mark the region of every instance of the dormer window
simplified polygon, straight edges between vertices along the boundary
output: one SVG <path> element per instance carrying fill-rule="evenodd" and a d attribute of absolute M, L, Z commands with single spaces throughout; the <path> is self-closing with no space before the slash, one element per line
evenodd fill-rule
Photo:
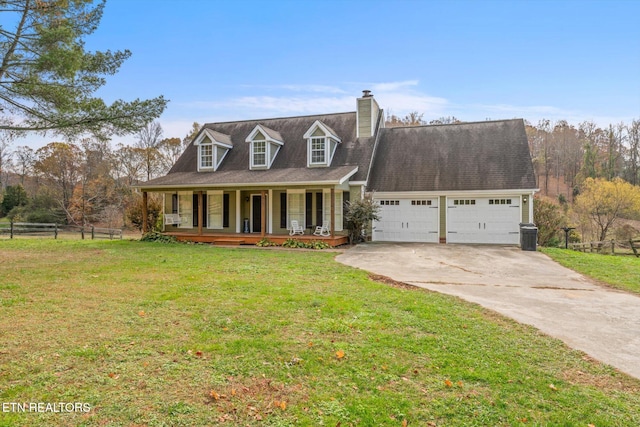
<path fill-rule="evenodd" d="M 218 169 L 229 150 L 233 147 L 230 136 L 209 129 L 205 129 L 194 142 L 194 144 L 197 148 L 198 152 L 198 171 L 214 171 Z"/>
<path fill-rule="evenodd" d="M 279 150 L 285 144 L 279 132 L 258 124 L 244 141 L 250 143 L 250 170 L 269 169 L 273 163 Z"/>
<path fill-rule="evenodd" d="M 332 129 L 320 121 L 316 121 L 303 136 L 307 141 L 307 167 L 315 167 L 330 166 L 337 147 L 341 140 Z"/>
<path fill-rule="evenodd" d="M 209 168 L 213 168 L 213 145 L 211 141 L 207 137 L 207 140 L 203 142 L 200 146 L 200 168 L 204 169 Z"/>
<path fill-rule="evenodd" d="M 267 167 L 266 156 L 266 140 L 254 140 L 252 143 L 252 167 Z"/>
<path fill-rule="evenodd" d="M 326 152 L 325 137 L 312 137 L 311 140 L 311 153 L 310 151 L 311 158 L 310 163 L 313 165 L 322 164 L 326 164 Z"/>

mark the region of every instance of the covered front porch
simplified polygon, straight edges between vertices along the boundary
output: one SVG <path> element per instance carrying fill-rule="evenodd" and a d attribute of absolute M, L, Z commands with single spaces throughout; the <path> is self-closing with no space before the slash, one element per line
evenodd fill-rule
<path fill-rule="evenodd" d="M 167 234 L 175 237 L 180 241 L 188 241 L 202 243 L 208 243 L 216 245 L 255 245 L 261 240 L 265 238 L 278 245 L 282 245 L 287 239 L 292 238 L 302 241 L 322 241 L 332 246 L 340 246 L 348 243 L 348 237 L 342 235 L 326 236 L 316 236 L 312 234 L 298 235 L 293 236 L 278 234 L 244 233 L 212 233 L 202 234 L 182 232 L 168 232 Z"/>
<path fill-rule="evenodd" d="M 162 194 L 163 218 L 163 233 L 174 236 L 179 240 L 228 245 L 242 244 L 253 245 L 264 239 L 280 245 L 290 238 L 302 241 L 322 241 L 332 246 L 337 246 L 348 243 L 347 231 L 344 222 L 345 202 L 351 199 L 351 190 L 359 197 L 359 188 L 352 188 L 347 184 L 327 186 L 308 185 L 304 188 L 290 187 L 215 189 L 181 189 L 156 191 Z M 294 223 L 304 229 L 304 234 L 289 235 Z M 321 235 L 314 235 L 317 226 L 326 226 L 326 231 Z M 148 194 L 143 190 L 143 209 L 146 210 L 148 205 Z M 143 228 L 148 230 L 149 225 L 143 222 Z M 143 219 L 148 216 L 143 211 Z"/>

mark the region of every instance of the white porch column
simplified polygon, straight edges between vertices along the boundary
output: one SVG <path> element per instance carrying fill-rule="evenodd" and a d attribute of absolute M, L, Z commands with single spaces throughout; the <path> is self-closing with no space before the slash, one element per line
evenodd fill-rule
<path fill-rule="evenodd" d="M 241 190 L 236 190 L 236 210 L 235 208 L 236 214 L 236 233 L 241 233 L 241 226 L 242 228 L 241 220 L 242 222 L 241 213 Z"/>
<path fill-rule="evenodd" d="M 273 233 L 273 190 L 269 188 L 268 192 L 268 196 L 267 200 L 268 204 L 268 208 L 267 221 L 268 219 L 267 231 L 268 235 Z"/>
<path fill-rule="evenodd" d="M 533 191 L 529 197 L 529 205 L 528 203 L 529 211 L 529 223 L 534 223 L 534 206 L 533 208 L 534 200 L 534 193 Z"/>

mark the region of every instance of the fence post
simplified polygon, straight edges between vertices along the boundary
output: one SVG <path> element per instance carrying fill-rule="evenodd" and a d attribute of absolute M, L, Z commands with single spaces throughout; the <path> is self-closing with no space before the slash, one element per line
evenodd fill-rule
<path fill-rule="evenodd" d="M 615 255 L 615 241 L 613 238 L 611 241 L 611 254 L 614 255 Z"/>
<path fill-rule="evenodd" d="M 13 229 L 14 225 L 13 220 L 11 220 L 10 223 L 10 238 L 13 239 L 13 233 L 14 227 Z"/>
<path fill-rule="evenodd" d="M 54 239 L 57 239 L 58 233 L 58 231 L 57 222 L 54 226 Z"/>
<path fill-rule="evenodd" d="M 94 240 L 95 238 L 95 233 L 94 228 L 95 228 L 92 224 L 91 229 L 91 240 Z"/>

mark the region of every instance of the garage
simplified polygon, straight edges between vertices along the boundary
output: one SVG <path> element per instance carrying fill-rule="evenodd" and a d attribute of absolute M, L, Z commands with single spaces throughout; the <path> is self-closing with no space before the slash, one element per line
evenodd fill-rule
<path fill-rule="evenodd" d="M 497 197 L 447 197 L 447 243 L 472 243 L 495 244 L 519 244 L 519 226 L 521 215 L 519 196 L 501 196 Z"/>
<path fill-rule="evenodd" d="M 373 241 L 415 242 L 430 242 L 435 243 L 439 242 L 438 227 L 438 198 L 396 198 L 390 197 L 376 200 L 380 207 L 379 216 L 381 220 L 373 222 Z"/>

